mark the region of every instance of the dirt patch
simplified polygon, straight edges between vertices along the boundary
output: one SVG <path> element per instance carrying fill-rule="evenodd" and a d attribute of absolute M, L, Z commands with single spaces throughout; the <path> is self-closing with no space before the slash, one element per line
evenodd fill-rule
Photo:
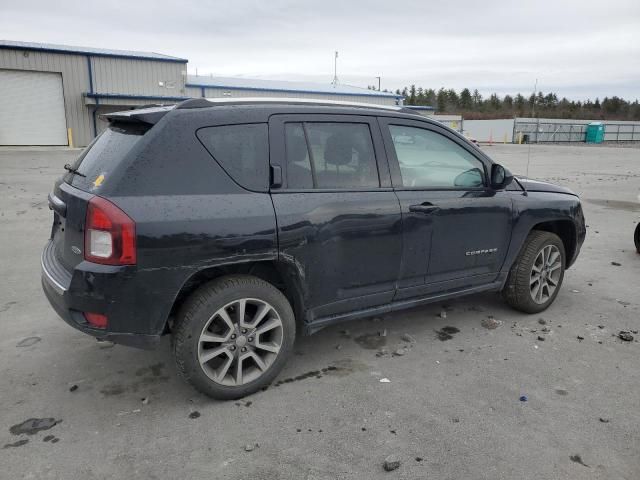
<path fill-rule="evenodd" d="M 578 454 L 574 454 L 576 455 L 572 455 L 569 457 L 572 462 L 577 463 L 584 466 L 589 468 L 589 466 L 583 462 L 583 461 L 580 455 Z"/>
<path fill-rule="evenodd" d="M 441 330 L 436 330 L 436 334 L 438 339 L 441 341 L 446 341 L 450 340 L 454 338 L 454 334 L 461 332 L 458 328 L 450 326 L 446 326 L 439 329 Z"/>
<path fill-rule="evenodd" d="M 3 448 L 4 449 L 19 447 L 24 445 L 28 443 L 30 441 L 27 439 L 21 439 L 23 440 L 19 440 L 13 443 L 9 443 L 4 445 Z"/>
<path fill-rule="evenodd" d="M 51 418 L 32 418 L 28 419 L 23 422 L 10 427 L 10 432 L 14 435 L 18 435 L 22 434 L 33 435 L 41 431 L 48 430 L 62 421 Z"/>
<path fill-rule="evenodd" d="M 355 342 L 360 346 L 365 349 L 376 350 L 386 345 L 386 336 L 382 336 L 376 333 L 362 335 L 354 338 Z"/>

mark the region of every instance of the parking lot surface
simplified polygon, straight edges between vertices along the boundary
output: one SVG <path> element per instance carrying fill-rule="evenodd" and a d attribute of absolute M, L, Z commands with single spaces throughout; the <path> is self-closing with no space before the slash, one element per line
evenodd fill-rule
<path fill-rule="evenodd" d="M 45 199 L 64 164 L 72 161 L 80 152 L 54 149 L 0 149 L 0 326 L 0 478 L 67 479 L 136 478 L 322 479 L 326 478 L 543 479 L 640 479 L 640 282 L 640 257 L 633 247 L 633 228 L 640 219 L 640 148 L 494 145 L 482 147 L 498 162 L 524 175 L 530 153 L 529 176 L 568 186 L 581 195 L 588 226 L 586 241 L 576 265 L 567 271 L 561 292 L 549 311 L 527 316 L 509 309 L 496 294 L 480 295 L 333 327 L 298 340 L 293 356 L 275 383 L 265 391 L 236 402 L 217 402 L 198 394 L 176 376 L 168 338 L 153 352 L 99 343 L 65 325 L 49 306 L 40 288 L 40 253 L 50 231 L 52 217 Z M 397 455 L 401 466 L 390 473 L 382 468 L 387 456 Z M 620 330 L 632 332 L 633 342 L 619 339 Z"/>

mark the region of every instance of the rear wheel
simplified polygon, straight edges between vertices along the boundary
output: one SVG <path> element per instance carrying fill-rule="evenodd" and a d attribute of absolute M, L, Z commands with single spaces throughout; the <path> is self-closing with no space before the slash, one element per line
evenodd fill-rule
<path fill-rule="evenodd" d="M 295 320 L 290 304 L 282 293 L 269 283 L 249 275 L 237 275 L 217 279 L 205 285 L 192 294 L 181 310 L 174 332 L 174 352 L 179 372 L 190 384 L 203 393 L 218 399 L 236 399 L 252 393 L 269 384 L 283 367 L 292 349 L 295 338 Z"/>
<path fill-rule="evenodd" d="M 639 222 L 635 229 L 634 237 L 634 241 L 637 252 L 640 253 L 640 224 Z"/>
<path fill-rule="evenodd" d="M 561 239 L 553 233 L 541 231 L 532 231 L 527 238 L 524 247 L 510 271 L 503 293 L 508 304 L 516 309 L 528 313 L 535 313 L 543 311 L 555 300 L 563 280 L 565 266 L 566 262 L 564 246 Z"/>

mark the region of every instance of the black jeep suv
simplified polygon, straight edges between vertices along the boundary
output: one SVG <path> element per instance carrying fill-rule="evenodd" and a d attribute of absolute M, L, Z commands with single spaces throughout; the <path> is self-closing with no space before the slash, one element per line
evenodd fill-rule
<path fill-rule="evenodd" d="M 272 382 L 291 352 L 297 330 L 309 334 L 329 325 L 482 291 L 502 291 L 509 305 L 529 313 L 544 311 L 556 298 L 566 269 L 575 261 L 586 234 L 579 197 L 565 188 L 513 176 L 457 132 L 399 107 L 281 99 L 214 101 L 193 98 L 174 107 L 156 107 L 107 115 L 111 126 L 90 145 L 55 185 L 48 202 L 55 215 L 51 235 L 42 255 L 43 289 L 55 311 L 71 326 L 96 337 L 132 346 L 154 346 L 163 334 L 170 333 L 179 372 L 197 389 L 219 399 L 239 398 Z"/>

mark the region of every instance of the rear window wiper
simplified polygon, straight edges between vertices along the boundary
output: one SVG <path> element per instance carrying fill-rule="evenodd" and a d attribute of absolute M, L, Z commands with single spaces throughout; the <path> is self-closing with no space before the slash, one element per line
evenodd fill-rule
<path fill-rule="evenodd" d="M 85 175 L 81 173 L 76 169 L 74 168 L 69 164 L 65 164 L 63 168 L 68 171 L 72 173 L 86 178 L 86 175 Z"/>

